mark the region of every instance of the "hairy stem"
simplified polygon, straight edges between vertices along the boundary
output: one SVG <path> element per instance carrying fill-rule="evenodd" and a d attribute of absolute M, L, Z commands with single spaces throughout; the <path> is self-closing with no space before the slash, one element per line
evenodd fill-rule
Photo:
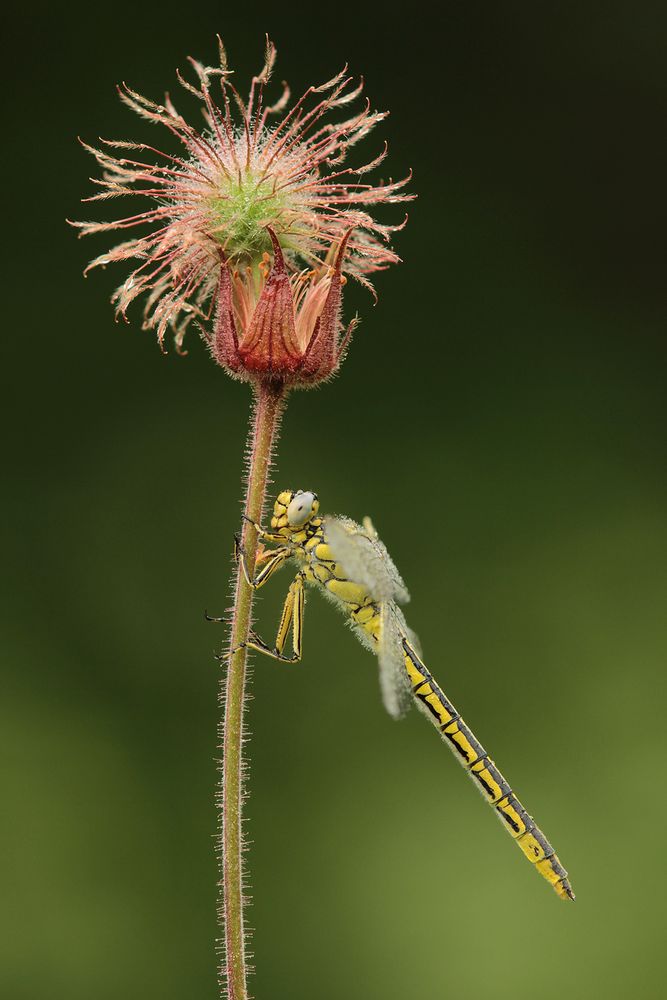
<path fill-rule="evenodd" d="M 219 973 L 222 995 L 231 1000 L 248 1000 L 242 851 L 243 755 L 243 720 L 247 659 L 247 649 L 238 647 L 247 641 L 252 619 L 253 589 L 246 583 L 239 564 L 236 573 L 234 605 L 232 610 L 229 651 L 238 650 L 225 659 L 227 667 L 221 689 L 224 711 L 220 732 L 220 745 L 222 750 L 221 779 L 219 787 L 220 825 L 219 855 L 220 867 L 218 919 L 224 935 L 224 951 Z M 248 441 L 245 516 L 256 523 L 261 521 L 275 440 L 284 400 L 283 384 L 266 382 L 258 385 Z M 244 519 L 241 535 L 250 574 L 254 569 L 258 541 L 256 529 Z"/>

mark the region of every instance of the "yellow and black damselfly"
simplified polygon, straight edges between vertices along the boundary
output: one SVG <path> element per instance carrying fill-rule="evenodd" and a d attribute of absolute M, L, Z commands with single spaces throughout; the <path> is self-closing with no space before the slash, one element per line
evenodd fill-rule
<path fill-rule="evenodd" d="M 301 659 L 305 583 L 316 585 L 343 610 L 359 639 L 378 656 L 383 703 L 391 715 L 398 718 L 413 700 L 441 734 L 528 859 L 562 899 L 575 899 L 565 871 L 552 847 L 452 703 L 446 697 L 421 659 L 419 644 L 398 605 L 409 600 L 408 590 L 368 518 L 360 525 L 347 518 L 318 516 L 319 502 L 316 493 L 284 491 L 276 498 L 270 531 L 254 524 L 262 543 L 269 542 L 277 547 L 268 549 L 263 543 L 255 567 L 255 575 L 251 578 L 241 546 L 236 540 L 236 553 L 248 583 L 254 588 L 262 587 L 284 563 L 293 559 L 299 569 L 289 588 L 281 616 L 274 647 L 270 647 L 253 632 L 247 646 L 277 659 L 291 663 Z M 288 656 L 285 651 L 290 629 L 292 634 L 292 653 Z"/>

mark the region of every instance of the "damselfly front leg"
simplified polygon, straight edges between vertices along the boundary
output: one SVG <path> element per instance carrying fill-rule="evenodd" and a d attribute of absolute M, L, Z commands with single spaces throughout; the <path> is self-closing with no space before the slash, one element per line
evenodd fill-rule
<path fill-rule="evenodd" d="M 245 581 L 254 589 L 260 589 L 291 555 L 290 549 L 285 545 L 273 550 L 264 550 L 256 560 L 256 569 L 258 562 L 262 564 L 258 572 L 253 576 L 249 574 L 246 557 L 238 535 L 235 535 L 235 559 L 240 562 Z"/>
<path fill-rule="evenodd" d="M 234 535 L 234 552 L 235 560 L 240 563 L 244 577 L 249 586 L 255 589 L 261 588 L 291 555 L 290 549 L 284 546 L 271 550 L 264 550 L 256 560 L 256 568 L 258 563 L 262 564 L 258 572 L 252 578 L 249 573 L 245 553 L 242 547 L 239 536 Z M 224 623 L 228 620 L 224 617 L 210 616 L 205 612 L 205 617 L 208 622 Z"/>
<path fill-rule="evenodd" d="M 273 533 L 266 530 L 259 524 L 245 515 L 242 515 L 244 520 L 254 528 L 260 540 L 267 540 L 279 544 L 284 543 L 285 539 L 285 534 Z"/>

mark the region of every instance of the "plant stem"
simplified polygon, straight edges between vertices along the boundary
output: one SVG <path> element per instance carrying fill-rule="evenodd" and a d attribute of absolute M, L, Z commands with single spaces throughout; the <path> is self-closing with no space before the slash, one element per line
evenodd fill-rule
<path fill-rule="evenodd" d="M 247 658 L 247 648 L 237 648 L 248 640 L 252 617 L 253 589 L 247 584 L 239 564 L 236 571 L 235 594 L 231 620 L 229 652 L 225 660 L 227 667 L 221 686 L 221 700 L 224 705 L 224 714 L 220 724 L 220 746 L 222 750 L 221 780 L 219 787 L 220 827 L 219 853 L 220 873 L 218 905 L 218 921 L 224 933 L 224 953 L 218 973 L 223 996 L 231 1000 L 247 1000 L 246 937 L 244 923 L 244 894 L 242 816 L 243 790 L 243 720 Z M 255 387 L 255 403 L 248 438 L 245 516 L 254 522 L 261 523 L 272 457 L 284 399 L 283 383 L 262 382 Z M 258 542 L 256 529 L 244 519 L 241 535 L 249 572 L 253 574 Z"/>

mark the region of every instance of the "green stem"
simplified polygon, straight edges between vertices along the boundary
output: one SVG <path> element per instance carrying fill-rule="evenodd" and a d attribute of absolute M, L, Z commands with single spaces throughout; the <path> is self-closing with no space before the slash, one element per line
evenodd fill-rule
<path fill-rule="evenodd" d="M 224 935 L 224 950 L 219 972 L 222 995 L 231 1000 L 247 1000 L 246 934 L 244 924 L 244 891 L 242 817 L 243 789 L 243 720 L 247 658 L 247 648 L 237 648 L 248 640 L 252 617 L 253 589 L 246 583 L 239 564 L 236 573 L 234 606 L 232 611 L 229 649 L 238 651 L 226 658 L 227 669 L 220 689 L 225 711 L 220 728 L 220 745 L 223 753 L 219 791 L 220 817 L 220 873 L 218 907 L 218 919 Z M 245 516 L 254 522 L 261 523 L 272 457 L 284 400 L 283 384 L 266 382 L 256 386 L 255 405 L 248 438 Z M 258 540 L 256 530 L 244 519 L 241 535 L 250 574 L 254 569 Z"/>

